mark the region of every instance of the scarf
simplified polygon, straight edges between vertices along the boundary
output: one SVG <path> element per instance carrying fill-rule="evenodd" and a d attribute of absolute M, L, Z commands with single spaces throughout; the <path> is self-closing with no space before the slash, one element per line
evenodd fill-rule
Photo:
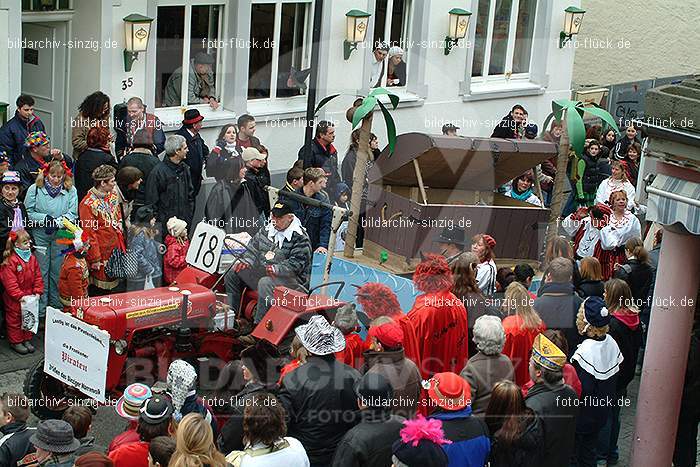
<path fill-rule="evenodd" d="M 60 193 L 63 188 L 63 182 L 56 186 L 52 185 L 48 180 L 45 180 L 45 182 L 44 186 L 47 192 L 51 198 L 56 198 Z"/>
<path fill-rule="evenodd" d="M 17 255 L 26 263 L 28 263 L 31 257 L 31 250 L 27 249 L 28 250 L 23 250 L 16 247 L 14 249 Z"/>
<path fill-rule="evenodd" d="M 24 220 L 21 210 L 19 206 L 19 203 L 15 203 L 15 205 L 13 209 L 14 213 L 13 223 L 12 226 L 11 231 L 17 231 L 25 229 Z"/>
<path fill-rule="evenodd" d="M 533 192 L 531 188 L 528 189 L 522 193 L 519 194 L 516 190 L 514 186 L 511 191 L 511 195 L 513 199 L 516 199 L 521 201 L 525 201 L 531 196 Z"/>
<path fill-rule="evenodd" d="M 598 341 L 593 339 L 586 339 L 578 347 L 571 359 L 572 362 L 577 362 L 581 368 L 593 376 L 596 380 L 606 380 L 618 373 L 623 357 L 618 345 L 608 333 L 602 341 Z"/>

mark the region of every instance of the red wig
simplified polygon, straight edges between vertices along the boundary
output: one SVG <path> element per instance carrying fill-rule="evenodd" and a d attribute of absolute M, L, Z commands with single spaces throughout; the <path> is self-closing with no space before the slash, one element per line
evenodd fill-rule
<path fill-rule="evenodd" d="M 428 254 L 422 262 L 417 266 L 413 276 L 413 281 L 417 289 L 426 293 L 431 293 L 451 290 L 453 282 L 453 278 L 452 273 L 446 259 L 442 255 L 432 254 Z"/>
<path fill-rule="evenodd" d="M 386 316 L 390 317 L 403 314 L 397 298 L 393 291 L 386 285 L 379 283 L 368 283 L 358 288 L 356 293 L 357 301 L 362 307 L 364 311 L 371 320 L 381 316 Z"/>

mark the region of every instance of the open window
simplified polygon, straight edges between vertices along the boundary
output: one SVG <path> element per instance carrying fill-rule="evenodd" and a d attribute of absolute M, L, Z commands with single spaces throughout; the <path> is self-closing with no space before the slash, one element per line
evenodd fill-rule
<path fill-rule="evenodd" d="M 155 107 L 185 107 L 195 105 L 206 105 L 211 97 L 221 102 L 222 82 L 220 72 L 222 57 L 222 48 L 218 47 L 219 41 L 223 39 L 223 13 L 224 7 L 223 2 L 191 3 L 159 5 L 157 13 L 156 48 Z"/>
<path fill-rule="evenodd" d="M 412 4 L 412 0 L 376 0 L 375 7 L 375 20 L 374 33 L 372 45 L 385 41 L 390 47 L 394 46 L 402 48 L 404 53 L 400 60 L 387 57 L 383 65 L 383 72 L 379 86 L 384 87 L 406 87 L 407 69 L 410 64 L 406 61 L 410 46 Z M 370 79 L 370 86 L 376 85 L 376 80 Z"/>

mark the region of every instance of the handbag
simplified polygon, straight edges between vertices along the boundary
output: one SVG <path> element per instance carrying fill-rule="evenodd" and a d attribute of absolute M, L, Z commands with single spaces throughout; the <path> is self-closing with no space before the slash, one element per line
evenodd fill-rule
<path fill-rule="evenodd" d="M 113 279 L 135 279 L 138 275 L 138 261 L 135 255 L 130 251 L 126 249 L 123 241 L 123 237 L 120 232 L 119 237 L 119 245 L 114 249 L 105 266 L 105 274 Z"/>

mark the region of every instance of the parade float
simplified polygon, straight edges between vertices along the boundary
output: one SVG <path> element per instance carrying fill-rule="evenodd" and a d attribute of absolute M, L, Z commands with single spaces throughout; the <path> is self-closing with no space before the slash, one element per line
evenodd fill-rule
<path fill-rule="evenodd" d="M 434 241 L 445 228 L 464 230 L 467 244 L 474 234 L 487 233 L 499 240 L 495 252 L 499 265 L 512 265 L 518 262 L 536 263 L 542 250 L 549 210 L 511 198 L 497 192 L 498 187 L 557 154 L 556 144 L 538 140 L 511 140 L 495 138 L 460 137 L 439 136 L 420 133 L 408 133 L 397 136 L 394 154 L 389 156 L 387 147 L 369 171 L 369 190 L 365 223 L 364 249 L 360 261 L 370 264 L 381 263 L 381 267 L 398 274 L 410 273 L 420 260 L 421 253 L 436 252 Z"/>

